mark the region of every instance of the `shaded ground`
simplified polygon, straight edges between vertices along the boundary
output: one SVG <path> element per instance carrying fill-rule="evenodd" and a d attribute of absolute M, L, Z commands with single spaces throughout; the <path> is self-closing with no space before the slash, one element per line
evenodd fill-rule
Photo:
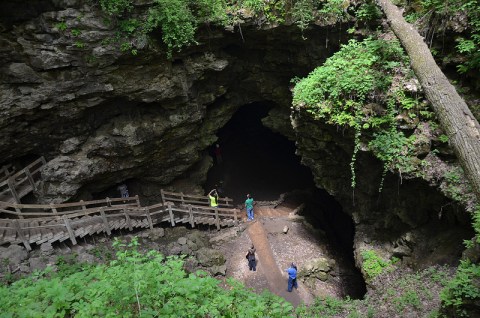
<path fill-rule="evenodd" d="M 330 296 L 338 298 L 344 297 L 346 293 L 344 286 L 349 282 L 341 274 L 349 271 L 348 267 L 353 265 L 345 265 L 345 260 L 332 255 L 327 239 L 323 233 L 308 227 L 301 217 L 288 215 L 293 211 L 292 207 L 282 205 L 277 208 L 263 206 L 255 208 L 255 221 L 246 223 L 248 228 L 239 236 L 227 242 L 222 243 L 220 247 L 227 257 L 227 276 L 232 277 L 242 282 L 248 287 L 259 293 L 266 289 L 279 296 L 296 306 L 303 304 L 311 304 L 316 296 Z M 291 262 L 295 262 L 300 270 L 309 260 L 323 256 L 327 258 L 334 258 L 338 265 L 333 276 L 326 282 L 318 280 L 313 288 L 309 288 L 299 280 L 299 289 L 287 292 L 287 285 L 288 277 L 285 271 Z M 257 250 L 257 272 L 249 271 L 247 261 L 245 257 L 246 252 L 253 242 Z M 286 235 L 282 232 L 285 226 L 289 229 Z"/>

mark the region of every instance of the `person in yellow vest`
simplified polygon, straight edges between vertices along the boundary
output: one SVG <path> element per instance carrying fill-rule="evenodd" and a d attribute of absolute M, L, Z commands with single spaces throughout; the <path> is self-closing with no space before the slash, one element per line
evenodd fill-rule
<path fill-rule="evenodd" d="M 218 207 L 218 194 L 216 189 L 212 189 L 208 195 L 211 207 Z"/>

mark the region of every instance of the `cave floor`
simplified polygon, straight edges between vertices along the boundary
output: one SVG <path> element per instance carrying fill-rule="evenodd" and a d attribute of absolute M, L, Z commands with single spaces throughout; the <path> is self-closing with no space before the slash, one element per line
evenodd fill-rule
<path fill-rule="evenodd" d="M 344 297 L 346 292 L 343 287 L 347 284 L 338 272 L 346 272 L 347 265 L 345 260 L 339 258 L 332 253 L 327 240 L 323 234 L 308 227 L 301 217 L 290 215 L 295 208 L 281 205 L 275 209 L 271 207 L 261 206 L 255 206 L 255 221 L 246 221 L 246 215 L 243 209 L 244 219 L 247 225 L 247 229 L 235 238 L 219 247 L 224 253 L 227 259 L 227 276 L 232 277 L 240 281 L 247 287 L 260 294 L 265 289 L 283 298 L 296 307 L 301 304 L 312 304 L 315 297 L 324 297 L 329 296 L 337 298 Z M 326 283 L 317 279 L 313 286 L 305 284 L 299 279 L 299 288 L 287 293 L 287 286 L 288 276 L 286 270 L 291 262 L 296 262 L 299 272 L 307 261 L 319 257 L 334 258 L 337 264 L 334 275 L 330 276 Z M 256 246 L 257 271 L 250 271 L 245 255 L 252 243 Z M 283 234 L 284 226 L 288 226 L 288 232 Z"/>

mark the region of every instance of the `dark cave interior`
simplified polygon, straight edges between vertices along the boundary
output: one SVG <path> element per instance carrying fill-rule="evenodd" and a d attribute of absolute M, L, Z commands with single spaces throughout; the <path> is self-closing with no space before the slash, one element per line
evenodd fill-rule
<path fill-rule="evenodd" d="M 258 102 L 241 107 L 226 125 L 218 131 L 219 143 L 221 149 L 222 163 L 218 163 L 215 158 L 214 147 L 211 148 L 211 154 L 214 158 L 215 164 L 210 170 L 204 188 L 207 194 L 214 186 L 223 182 L 224 195 L 234 199 L 236 204 L 242 203 L 247 193 L 251 194 L 254 199 L 262 201 L 276 200 L 281 193 L 299 189 L 314 188 L 313 178 L 309 169 L 300 163 L 300 158 L 295 155 L 295 144 L 283 136 L 272 131 L 261 123 L 261 119 L 266 116 L 273 105 L 267 102 Z"/>
<path fill-rule="evenodd" d="M 339 259 L 343 259 L 350 272 L 349 277 L 345 280 L 345 294 L 353 298 L 362 298 L 366 291 L 365 284 L 360 273 L 354 266 L 353 251 L 354 226 L 352 218 L 343 212 L 341 205 L 330 195 L 326 191 L 315 186 L 310 169 L 300 163 L 300 158 L 295 153 L 295 143 L 289 140 L 284 136 L 274 132 L 263 125 L 261 120 L 268 115 L 269 110 L 275 106 L 268 102 L 256 102 L 241 107 L 224 127 L 219 130 L 217 134 L 221 153 L 221 162 L 218 161 L 215 151 L 215 145 L 211 146 L 210 153 L 214 160 L 214 165 L 209 171 L 204 189 L 206 194 L 215 187 L 221 187 L 221 196 L 226 196 L 234 199 L 234 204 L 242 205 L 248 192 L 256 201 L 266 201 L 277 200 L 282 193 L 289 193 L 286 197 L 306 204 L 305 208 L 302 213 L 314 227 L 323 230 L 329 239 L 332 251 Z"/>

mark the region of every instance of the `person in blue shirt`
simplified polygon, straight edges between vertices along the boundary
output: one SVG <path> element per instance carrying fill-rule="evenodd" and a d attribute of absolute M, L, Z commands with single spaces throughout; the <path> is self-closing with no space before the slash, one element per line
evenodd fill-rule
<path fill-rule="evenodd" d="M 298 289 L 297 278 L 297 268 L 295 264 L 296 263 L 291 263 L 290 267 L 287 270 L 286 268 L 286 273 L 287 271 L 289 277 L 288 282 L 288 292 L 291 292 L 293 287 L 295 287 L 295 289 Z"/>
<path fill-rule="evenodd" d="M 247 198 L 245 202 L 245 205 L 247 213 L 247 220 L 253 220 L 254 218 L 254 208 L 253 210 L 254 201 L 250 194 L 247 194 Z"/>

